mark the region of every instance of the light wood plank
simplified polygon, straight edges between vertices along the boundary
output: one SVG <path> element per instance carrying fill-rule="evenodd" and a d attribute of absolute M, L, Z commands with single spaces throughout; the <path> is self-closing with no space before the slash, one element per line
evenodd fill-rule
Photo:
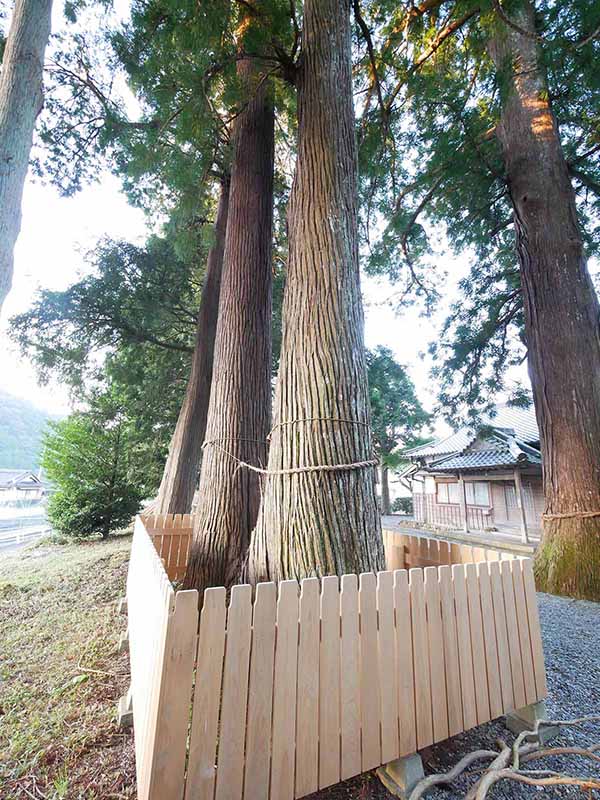
<path fill-rule="evenodd" d="M 475 563 L 466 564 L 465 571 L 466 575 L 473 662 L 477 716 L 478 724 L 491 720 L 487 674 L 479 584 L 477 574 L 477 567 Z"/>
<path fill-rule="evenodd" d="M 275 672 L 273 692 L 273 714 L 271 780 L 271 796 L 283 800 L 292 800 L 294 796 L 296 682 L 297 678 L 298 638 L 299 588 L 297 582 L 293 580 L 279 582 L 279 596 L 277 604 L 277 633 L 275 653 Z M 263 797 L 254 788 L 248 797 Z"/>
<path fill-rule="evenodd" d="M 267 733 L 271 730 L 272 716 L 276 619 L 276 587 L 274 583 L 259 583 L 256 587 L 253 615 L 246 741 L 244 784 L 244 797 L 268 798 L 269 786 L 271 746 L 270 737 Z M 292 705 L 295 707 L 295 696 Z"/>
<path fill-rule="evenodd" d="M 300 602 L 300 625 L 297 686 L 298 692 L 296 735 L 296 797 L 300 797 L 318 790 L 319 695 L 319 680 L 320 616 L 320 583 L 316 577 L 302 580 Z"/>
<path fill-rule="evenodd" d="M 321 634 L 319 676 L 320 691 L 319 696 L 319 789 L 339 782 L 340 778 L 340 611 L 339 584 L 337 576 L 327 576 L 322 579 L 321 604 Z"/>
<path fill-rule="evenodd" d="M 459 658 L 464 729 L 467 730 L 477 725 L 477 711 L 476 707 L 471 638 L 471 631 L 469 621 L 465 566 L 460 564 L 455 564 L 452 568 L 453 587 L 456 612 L 458 648 Z"/>
<path fill-rule="evenodd" d="M 433 728 L 428 636 L 424 590 L 423 569 L 411 569 L 409 575 L 411 602 L 411 616 L 413 643 L 414 675 L 415 683 L 417 742 L 418 750 L 433 743 Z"/>
<path fill-rule="evenodd" d="M 341 781 L 361 773 L 360 661 L 359 636 L 358 582 L 356 575 L 344 575 L 341 580 L 340 608 L 341 612 Z"/>
<path fill-rule="evenodd" d="M 520 646 L 517 617 L 511 566 L 513 561 L 502 561 L 501 566 L 501 572 L 505 606 L 507 617 L 507 628 L 514 696 L 516 708 L 523 708 L 526 704 L 523 670 Z"/>
<path fill-rule="evenodd" d="M 483 625 L 486 662 L 486 666 L 491 718 L 495 719 L 502 714 L 502 698 L 499 674 L 499 667 L 493 606 L 488 563 L 481 563 L 477 566 Z"/>
<path fill-rule="evenodd" d="M 531 559 L 522 559 L 520 562 L 523 578 L 531 645 L 533 661 L 533 665 L 537 696 L 538 700 L 545 698 L 547 694 L 546 676 L 538 607 Z"/>
<path fill-rule="evenodd" d="M 232 587 L 227 622 L 227 634 L 219 738 L 216 790 L 216 800 L 239 800 L 242 796 L 248 677 L 252 612 L 250 585 L 237 585 Z"/>
<path fill-rule="evenodd" d="M 400 755 L 406 755 L 416 752 L 417 748 L 413 656 L 412 630 L 411 619 L 410 594 L 407 570 L 394 571 L 394 599 L 396 623 L 396 671 L 398 678 L 398 698 L 397 705 L 399 720 Z"/>
<path fill-rule="evenodd" d="M 359 580 L 360 645 L 361 724 L 362 740 L 362 770 L 366 771 L 381 765 L 380 732 L 380 721 L 379 717 L 380 699 L 377 651 L 377 618 L 376 595 L 376 579 L 374 573 L 362 573 Z"/>
<path fill-rule="evenodd" d="M 190 736 L 188 770 L 185 796 L 186 800 L 196 800 L 213 797 L 216 774 L 215 768 L 219 712 L 221 692 L 226 623 L 226 592 L 223 586 L 205 590 L 203 607 L 201 612 L 197 654 L 197 665 Z"/>
<path fill-rule="evenodd" d="M 501 691 L 502 695 L 503 714 L 515 709 L 510 659 L 506 616 L 500 569 L 500 562 L 490 562 L 489 566 L 496 633 Z"/>
<path fill-rule="evenodd" d="M 510 563 L 514 587 L 516 614 L 522 658 L 524 681 L 525 695 L 527 704 L 536 702 L 537 698 L 530 639 L 526 604 L 520 560 L 514 560 Z"/>
<path fill-rule="evenodd" d="M 430 669 L 433 727 L 433 737 L 436 742 L 448 738 L 449 733 L 444 652 L 444 648 L 438 573 L 438 567 L 425 567 L 424 574 L 424 590 L 426 606 Z"/>
<path fill-rule="evenodd" d="M 448 735 L 452 737 L 463 730 L 463 720 L 457 630 L 451 568 L 448 564 L 439 568 L 439 581 L 442 623 L 448 711 Z"/>
<path fill-rule="evenodd" d="M 397 674 L 394 668 L 395 658 L 395 634 L 394 617 L 393 572 L 388 571 L 377 573 L 378 643 L 379 675 L 380 689 L 381 749 L 381 759 L 383 764 L 396 759 L 399 755 L 399 736 L 397 702 Z"/>
<path fill-rule="evenodd" d="M 162 671 L 160 698 L 157 718 L 156 735 L 154 740 L 148 798 L 183 797 L 187 738 L 196 646 L 196 636 L 198 621 L 198 592 L 194 590 L 176 592 L 174 611 L 169 620 Z"/>

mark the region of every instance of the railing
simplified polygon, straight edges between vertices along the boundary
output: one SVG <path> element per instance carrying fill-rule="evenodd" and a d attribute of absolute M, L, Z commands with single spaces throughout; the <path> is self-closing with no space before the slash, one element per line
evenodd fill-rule
<path fill-rule="evenodd" d="M 415 520 L 449 529 L 462 529 L 464 525 L 464 517 L 460 505 L 452 504 L 438 504 L 434 494 L 414 494 L 413 499 Z M 491 526 L 493 521 L 488 509 L 475 506 L 467 506 L 467 515 L 469 529 L 482 531 Z"/>
<path fill-rule="evenodd" d="M 224 800 L 297 798 L 388 762 L 546 696 L 543 655 L 531 563 L 526 559 L 435 566 L 364 574 L 259 584 L 254 593 L 249 585 L 233 586 L 228 604 L 223 586 L 206 590 L 200 615 L 197 591 L 174 592 L 142 520 L 137 519 L 128 582 L 129 627 L 138 788 L 140 800 Z M 394 542 L 386 533 L 388 557 L 428 560 L 452 557 L 452 548 L 415 554 Z M 175 545 L 178 530 L 153 526 L 151 537 L 161 545 L 171 536 L 170 554 Z"/>

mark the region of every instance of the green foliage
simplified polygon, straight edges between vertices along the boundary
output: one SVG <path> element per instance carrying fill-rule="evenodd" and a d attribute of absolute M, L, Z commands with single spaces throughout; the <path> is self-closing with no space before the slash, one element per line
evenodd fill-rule
<path fill-rule="evenodd" d="M 129 474 L 130 436 L 127 423 L 118 407 L 108 397 L 100 397 L 90 411 L 77 413 L 62 421 L 54 424 L 45 438 L 42 463 L 48 477 L 57 489 L 48 502 L 48 516 L 55 529 L 61 533 L 76 538 L 87 538 L 96 534 L 106 538 L 112 531 L 127 525 L 138 509 L 142 498 L 139 488 L 132 481 Z"/>
<path fill-rule="evenodd" d="M 398 447 L 406 448 L 410 446 L 430 420 L 430 416 L 422 407 L 416 395 L 415 388 L 404 367 L 396 362 L 391 351 L 384 347 L 379 347 L 372 351 L 367 351 L 367 363 L 371 412 L 371 422 L 376 453 L 383 463 L 392 468 L 398 467 L 399 456 L 391 451 Z"/>
<path fill-rule="evenodd" d="M 93 378 L 98 372 L 98 357 L 114 354 L 121 348 L 145 344 L 172 352 L 174 363 L 185 367 L 189 362 L 194 340 L 197 310 L 199 303 L 198 268 L 191 262 L 178 258 L 169 240 L 153 237 L 144 249 L 123 241 L 102 240 L 87 258 L 93 272 L 63 291 L 39 290 L 30 309 L 11 320 L 11 335 L 23 352 L 37 367 L 43 380 L 53 373 L 79 390 L 85 378 Z"/>
<path fill-rule="evenodd" d="M 392 505 L 392 513 L 401 513 L 409 515 L 413 515 L 414 506 L 412 497 L 398 497 L 393 500 Z"/>
<path fill-rule="evenodd" d="M 30 469 L 35 472 L 39 467 L 43 433 L 48 423 L 53 418 L 48 414 L 40 410 L 24 399 L 18 398 L 0 390 L 0 468 Z"/>
<path fill-rule="evenodd" d="M 359 143 L 360 147 L 362 228 L 369 255 L 366 268 L 373 273 L 386 274 L 399 285 L 400 303 L 422 300 L 430 308 L 435 305 L 442 276 L 438 264 L 445 247 L 440 232 L 455 253 L 468 256 L 472 266 L 468 277 L 461 285 L 461 298 L 453 308 L 440 337 L 441 343 L 432 348 L 441 382 L 440 408 L 453 422 L 462 417 L 468 407 L 485 408 L 496 391 L 506 389 L 506 370 L 524 358 L 523 322 L 510 197 L 495 128 L 499 120 L 505 81 L 496 73 L 486 51 L 488 37 L 498 24 L 498 16 L 491 5 L 462 0 L 420 5 L 377 1 L 362 3 L 374 45 L 377 82 L 373 77 L 373 65 L 363 40 L 359 50 Z M 599 140 L 600 76 L 597 65 L 600 54 L 600 37 L 587 37 L 600 25 L 600 5 L 579 0 L 562 3 L 539 0 L 536 4 L 541 57 L 547 73 L 548 89 L 577 198 L 578 210 L 589 257 L 600 253 L 600 153 Z M 520 0 L 501 4 L 509 16 Z"/>

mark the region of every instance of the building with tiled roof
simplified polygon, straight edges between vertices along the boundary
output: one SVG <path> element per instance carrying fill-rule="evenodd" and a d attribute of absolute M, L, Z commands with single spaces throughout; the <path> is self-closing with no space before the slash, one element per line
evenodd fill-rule
<path fill-rule="evenodd" d="M 500 405 L 477 426 L 466 426 L 451 435 L 407 451 L 412 464 L 402 475 L 411 481 L 415 518 L 421 522 L 442 527 L 467 530 L 519 530 L 526 541 L 530 532 L 540 531 L 543 508 L 542 468 L 538 429 L 533 408 L 525 409 Z"/>

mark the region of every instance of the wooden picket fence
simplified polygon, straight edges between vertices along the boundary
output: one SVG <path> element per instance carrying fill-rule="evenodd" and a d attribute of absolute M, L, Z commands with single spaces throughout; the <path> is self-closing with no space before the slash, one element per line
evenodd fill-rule
<path fill-rule="evenodd" d="M 206 590 L 200 614 L 197 591 L 173 591 L 166 572 L 180 574 L 184 523 L 173 528 L 137 518 L 127 586 L 138 791 L 140 800 L 243 800 L 292 800 L 413 752 L 546 696 L 543 654 L 531 561 L 520 558 L 429 566 L 367 574 L 259 584 L 254 592 L 246 585 L 233 586 L 228 601 L 223 586 Z M 405 542 L 395 554 L 392 533 L 386 534 L 388 558 L 412 558 Z M 167 554 L 165 571 L 159 552 Z"/>
<path fill-rule="evenodd" d="M 383 534 L 387 567 L 391 570 L 418 567 L 473 563 L 498 560 L 502 558 L 514 558 L 511 554 L 494 549 L 441 540 L 435 537 L 419 536 L 384 529 Z M 177 515 L 160 514 L 142 517 L 147 533 L 151 538 L 162 561 L 170 581 L 181 581 L 184 576 L 192 539 L 193 519 L 191 514 Z"/>

